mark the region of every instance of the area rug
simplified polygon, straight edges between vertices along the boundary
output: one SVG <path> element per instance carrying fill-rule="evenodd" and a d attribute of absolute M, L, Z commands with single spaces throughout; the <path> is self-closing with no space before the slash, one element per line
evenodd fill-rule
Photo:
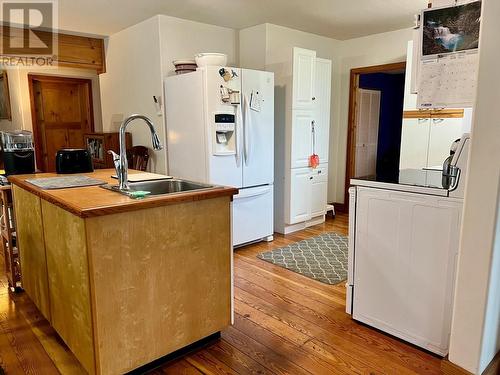
<path fill-rule="evenodd" d="M 334 233 L 327 233 L 294 243 L 282 248 L 262 253 L 257 255 L 258 258 L 290 270 L 310 278 L 332 285 L 339 283 L 347 278 L 348 241 L 347 237 Z"/>

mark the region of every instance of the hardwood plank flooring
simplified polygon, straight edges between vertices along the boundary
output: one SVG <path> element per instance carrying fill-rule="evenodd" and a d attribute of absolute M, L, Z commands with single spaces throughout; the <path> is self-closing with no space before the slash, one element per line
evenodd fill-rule
<path fill-rule="evenodd" d="M 212 374 L 344 374 L 441 374 L 441 359 L 404 342 L 354 321 L 345 312 L 345 288 L 343 283 L 332 286 L 321 283 L 256 258 L 258 253 L 276 248 L 329 231 L 347 235 L 348 216 L 339 214 L 335 219 L 329 219 L 323 224 L 286 236 L 276 235 L 274 242 L 253 244 L 236 250 L 234 259 L 235 305 L 235 325 L 223 331 L 220 339 L 181 358 L 169 362 L 150 372 L 150 374 L 179 374 L 189 375 Z M 79 374 L 85 373 L 75 358 L 24 293 L 14 294 L 7 292 L 5 276 L 0 278 L 0 365 L 7 374 Z"/>

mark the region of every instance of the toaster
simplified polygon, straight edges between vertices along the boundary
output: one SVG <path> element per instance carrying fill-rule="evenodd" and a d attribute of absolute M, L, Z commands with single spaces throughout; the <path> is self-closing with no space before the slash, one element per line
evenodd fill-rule
<path fill-rule="evenodd" d="M 82 173 L 93 172 L 93 168 L 91 156 L 88 150 L 84 149 L 62 149 L 57 152 L 56 157 L 56 173 L 61 174 Z"/>

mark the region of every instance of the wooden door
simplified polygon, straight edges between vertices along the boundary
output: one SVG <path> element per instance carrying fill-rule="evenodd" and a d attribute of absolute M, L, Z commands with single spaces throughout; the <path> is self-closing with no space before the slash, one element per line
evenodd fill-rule
<path fill-rule="evenodd" d="M 65 148 L 85 148 L 83 134 L 94 130 L 91 91 L 91 81 L 83 79 L 29 75 L 30 91 L 32 107 L 33 129 L 34 133 L 37 168 L 45 172 L 55 172 L 55 156 L 58 150 Z"/>
<path fill-rule="evenodd" d="M 376 90 L 358 89 L 358 109 L 356 117 L 357 121 L 356 126 L 356 145 L 355 168 L 355 177 L 367 176 L 376 174 L 377 150 L 381 92 Z"/>
<path fill-rule="evenodd" d="M 312 109 L 315 98 L 315 89 L 314 85 L 315 77 L 316 53 L 315 51 L 295 47 L 293 50 L 293 109 Z"/>

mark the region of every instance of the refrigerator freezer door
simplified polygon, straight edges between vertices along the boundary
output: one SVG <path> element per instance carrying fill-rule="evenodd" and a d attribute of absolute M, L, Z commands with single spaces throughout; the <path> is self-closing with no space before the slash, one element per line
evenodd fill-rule
<path fill-rule="evenodd" d="M 205 126 L 206 136 L 209 141 L 207 142 L 208 150 L 208 181 L 209 183 L 235 187 L 242 187 L 242 157 L 241 153 L 243 142 L 241 107 L 240 104 L 231 104 L 230 100 L 224 102 L 222 93 L 225 89 L 229 92 L 241 92 L 241 71 L 237 68 L 210 66 L 199 69 L 204 72 L 205 110 L 206 117 Z M 217 140 L 213 141 L 216 136 L 215 116 L 224 114 L 234 115 L 235 121 L 235 132 L 230 136 L 235 137 L 235 142 L 236 154 L 229 155 L 217 154 L 217 150 L 214 149 L 214 145 Z M 232 78 L 226 82 L 219 72 L 222 68 L 231 72 Z"/>
<path fill-rule="evenodd" d="M 245 243 L 262 239 L 273 234 L 273 185 L 266 185 L 253 188 L 241 189 L 238 195 L 234 196 L 233 205 L 233 245 L 237 246 Z"/>
<path fill-rule="evenodd" d="M 243 130 L 244 134 L 243 151 L 243 186 L 248 187 L 274 183 L 274 168 L 274 73 L 245 69 L 241 69 L 242 85 L 242 100 L 246 100 L 246 105 L 242 106 L 244 111 L 243 116 Z"/>

